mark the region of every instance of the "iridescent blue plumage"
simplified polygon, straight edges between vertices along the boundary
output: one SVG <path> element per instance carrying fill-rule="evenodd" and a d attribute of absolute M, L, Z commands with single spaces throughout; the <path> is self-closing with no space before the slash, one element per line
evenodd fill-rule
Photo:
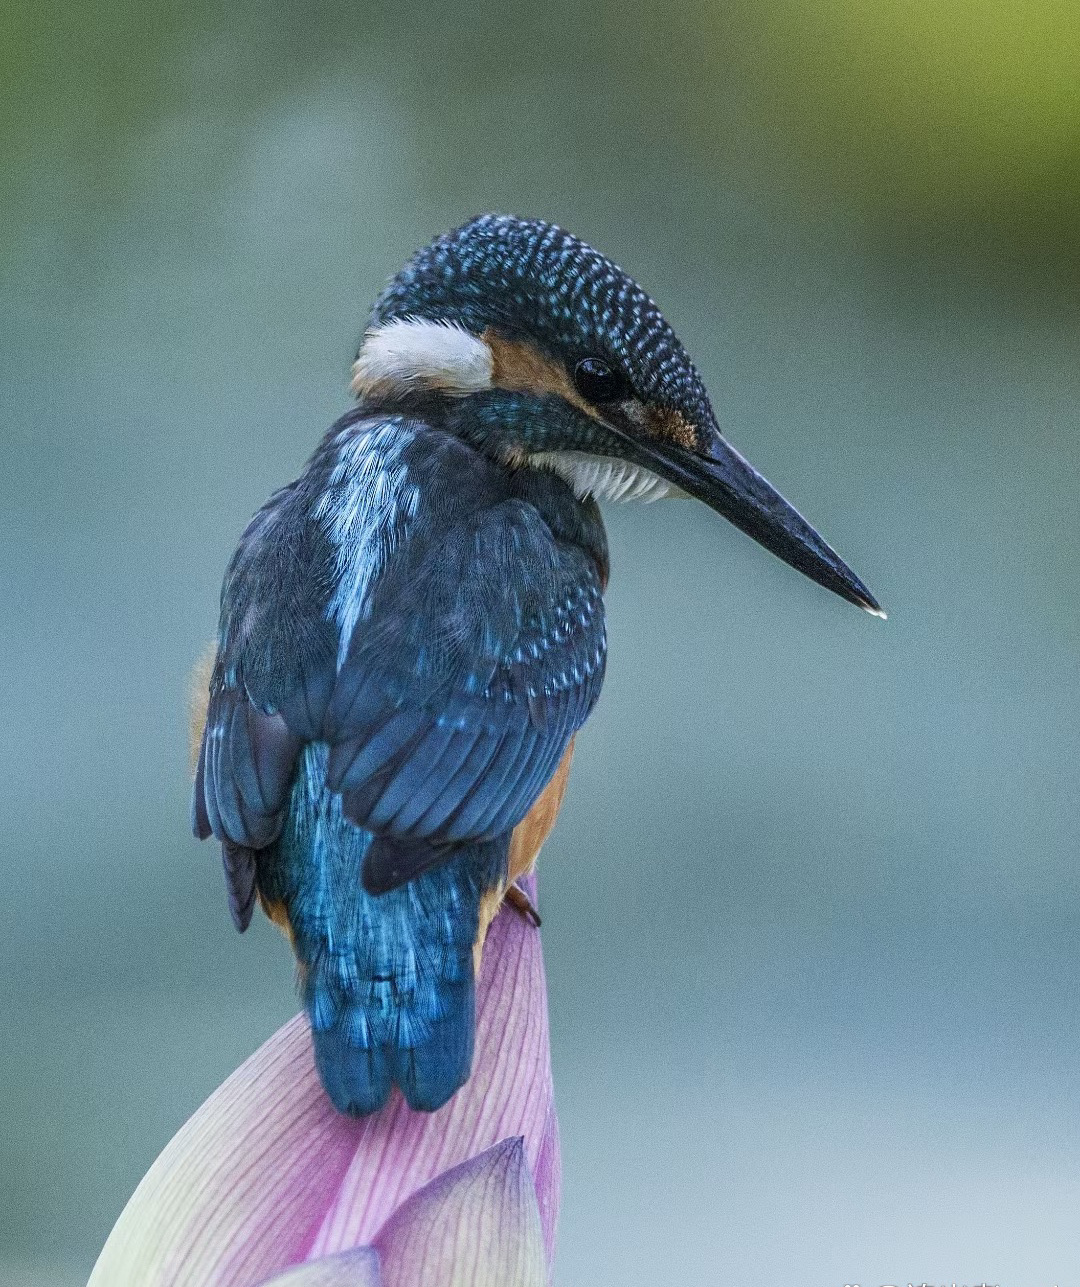
<path fill-rule="evenodd" d="M 310 744 L 303 753 L 291 797 L 287 823 L 273 851 L 260 859 L 259 886 L 268 903 L 287 906 L 295 949 L 302 966 L 302 990 L 311 1020 L 319 1074 L 337 1107 L 355 1113 L 370 1113 L 385 1101 L 393 1084 L 400 1085 L 412 1107 L 435 1109 L 467 1078 L 472 1054 L 473 999 L 472 952 L 479 898 L 499 881 L 506 863 L 506 839 L 461 845 L 450 860 L 385 893 L 375 896 L 362 888 L 362 869 L 374 837 L 345 818 L 340 796 L 326 789 L 326 745 Z"/>
<path fill-rule="evenodd" d="M 196 831 L 222 839 L 234 913 L 242 925 L 250 915 L 255 883 L 267 905 L 284 907 L 297 952 L 324 1085 L 342 1110 L 369 1113 L 399 1084 L 414 1107 L 437 1108 L 466 1077 L 472 1052 L 472 955 L 481 898 L 505 878 L 509 835 L 536 799 L 599 693 L 605 654 L 601 580 L 605 541 L 599 520 L 551 473 L 535 479 L 489 461 L 454 436 L 413 419 L 355 414 L 335 426 L 298 481 L 276 494 L 250 524 L 225 579 L 218 656 L 195 792 Z"/>

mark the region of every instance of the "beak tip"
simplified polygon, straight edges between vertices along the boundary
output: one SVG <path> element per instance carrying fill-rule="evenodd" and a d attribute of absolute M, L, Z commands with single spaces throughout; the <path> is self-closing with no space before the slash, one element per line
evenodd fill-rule
<path fill-rule="evenodd" d="M 698 498 L 765 548 L 816 583 L 883 621 L 888 617 L 871 592 L 814 529 L 713 427 L 711 446 L 696 451 L 656 438 L 643 439 L 629 431 L 618 431 L 634 455 L 648 468 L 654 469 L 683 493 Z"/>

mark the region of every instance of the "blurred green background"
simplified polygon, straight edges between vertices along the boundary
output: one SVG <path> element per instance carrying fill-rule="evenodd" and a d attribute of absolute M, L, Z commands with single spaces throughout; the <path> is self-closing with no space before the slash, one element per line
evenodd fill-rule
<path fill-rule="evenodd" d="M 542 860 L 542 898 L 566 1176 L 558 1278 L 563 1287 L 961 1282 L 1043 1287 L 1080 1277 L 1080 921 L 1078 368 L 1080 12 L 1072 0 L 786 0 L 516 5 L 443 0 L 416 5 L 200 0 L 181 6 L 44 2 L 4 8 L 0 273 L 0 547 L 4 905 L 0 959 L 0 1285 L 72 1287 L 82 1281 L 124 1201 L 158 1150 L 206 1094 L 296 1007 L 286 946 L 263 922 L 242 940 L 230 929 L 216 851 L 188 838 L 185 706 L 189 669 L 214 630 L 220 576 L 242 526 L 269 491 L 295 474 L 325 426 L 347 405 L 346 374 L 371 299 L 412 248 L 483 208 L 562 221 L 624 264 L 657 296 L 706 376 L 724 430 L 848 557 L 891 612 L 885 625 L 829 597 L 692 503 L 611 510 L 610 668 L 603 703 L 582 737 L 564 817 Z"/>

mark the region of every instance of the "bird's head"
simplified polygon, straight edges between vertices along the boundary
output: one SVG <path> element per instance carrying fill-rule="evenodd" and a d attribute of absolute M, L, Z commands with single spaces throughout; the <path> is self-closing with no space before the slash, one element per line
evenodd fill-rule
<path fill-rule="evenodd" d="M 353 391 L 368 404 L 406 408 L 438 402 L 444 423 L 478 447 L 509 464 L 549 467 L 562 474 L 580 495 L 606 499 L 687 494 L 701 500 L 789 564 L 852 603 L 883 617 L 875 597 L 791 505 L 722 437 L 701 377 L 658 307 L 634 280 L 594 249 L 552 223 L 485 214 L 418 251 L 377 300 L 353 373 Z"/>

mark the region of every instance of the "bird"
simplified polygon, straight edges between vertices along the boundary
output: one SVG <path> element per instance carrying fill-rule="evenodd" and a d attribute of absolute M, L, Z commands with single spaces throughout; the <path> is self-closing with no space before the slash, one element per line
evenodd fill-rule
<path fill-rule="evenodd" d="M 256 900 L 291 939 L 321 1082 L 337 1110 L 356 1117 L 374 1113 L 398 1087 L 412 1109 L 435 1112 L 468 1080 L 472 1060 L 476 978 L 486 930 L 504 900 L 538 920 L 522 884 L 560 809 L 575 737 L 599 699 L 606 663 L 604 600 L 610 558 L 599 502 L 695 497 L 804 575 L 869 613 L 885 616 L 871 592 L 796 510 L 723 437 L 702 379 L 659 308 L 634 279 L 598 251 L 552 222 L 483 213 L 416 252 L 376 299 L 352 372 L 353 405 L 326 433 L 298 477 L 273 494 L 247 526 L 225 574 L 191 802 L 194 834 L 220 841 L 230 912 L 239 931 L 248 928 Z"/>

